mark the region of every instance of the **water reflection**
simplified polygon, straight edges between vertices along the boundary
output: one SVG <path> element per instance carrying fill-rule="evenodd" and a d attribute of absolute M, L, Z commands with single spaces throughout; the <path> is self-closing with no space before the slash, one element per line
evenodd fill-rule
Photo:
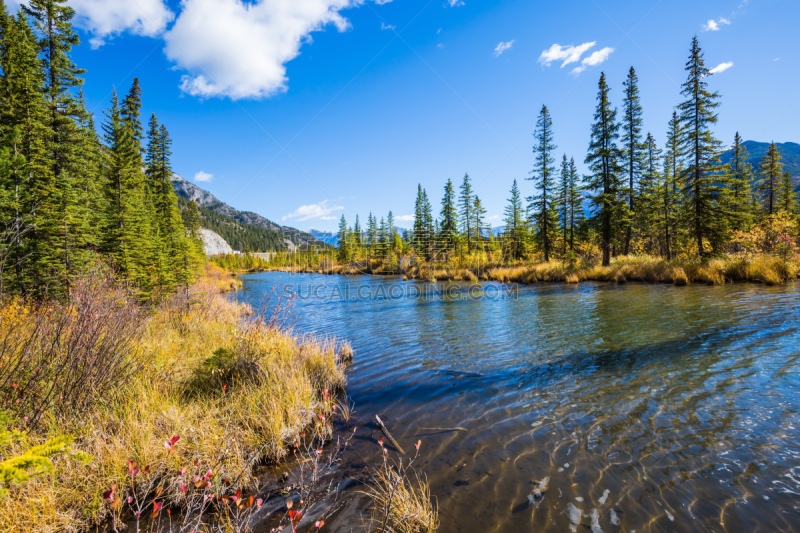
<path fill-rule="evenodd" d="M 301 299 L 297 304 L 299 330 L 337 335 L 352 341 L 356 356 L 347 385 L 363 421 L 378 413 L 387 418 L 401 443 L 424 439 L 424 469 L 439 500 L 443 532 L 470 531 L 800 531 L 800 422 L 798 418 L 800 335 L 800 286 L 733 285 L 718 287 L 624 286 L 583 284 L 530 286 L 490 299 L 454 297 L 329 300 Z M 353 278 L 267 273 L 248 276 L 240 298 L 252 299 L 275 285 L 310 283 L 330 290 L 341 284 L 363 284 L 374 291 L 382 284 L 387 293 L 423 284 L 371 277 Z M 531 501 L 527 498 L 543 479 L 549 478 L 543 499 Z M 359 455 L 371 454 L 376 448 L 365 439 Z M 433 431 L 416 428 L 457 428 L 466 431 Z M 470 290 L 467 284 L 457 284 L 456 295 Z"/>

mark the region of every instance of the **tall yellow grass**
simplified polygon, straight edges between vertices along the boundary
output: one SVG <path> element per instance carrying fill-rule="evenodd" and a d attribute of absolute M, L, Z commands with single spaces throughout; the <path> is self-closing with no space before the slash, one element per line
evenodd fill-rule
<path fill-rule="evenodd" d="M 609 266 L 576 262 L 571 263 L 554 260 L 547 262 L 522 263 L 511 265 L 499 265 L 483 262 L 478 266 L 470 266 L 467 261 L 447 263 L 419 263 L 404 269 L 396 269 L 392 272 L 406 279 L 429 281 L 469 281 L 488 280 L 506 283 L 531 284 L 541 282 L 555 282 L 578 283 L 584 281 L 622 282 L 633 281 L 682 285 L 693 284 L 723 284 L 729 282 L 752 282 L 774 285 L 797 279 L 800 275 L 800 256 L 783 258 L 767 254 L 749 256 L 723 256 L 706 260 L 694 259 L 675 259 L 671 261 L 658 257 L 642 255 L 621 256 L 614 258 Z M 302 272 L 347 275 L 375 272 L 386 273 L 391 272 L 383 265 L 376 262 L 368 268 L 364 265 L 334 265 L 322 270 L 298 266 L 281 267 L 276 270 L 298 273 Z"/>
<path fill-rule="evenodd" d="M 66 459 L 57 461 L 55 474 L 38 477 L 0 501 L 0 531 L 31 532 L 79 531 L 103 522 L 111 510 L 102 496 L 103 490 L 117 483 L 117 493 L 123 493 L 131 478 L 127 475 L 127 459 L 171 471 L 215 457 L 221 458 L 217 476 L 236 479 L 243 489 L 255 486 L 254 465 L 265 460 L 281 460 L 288 447 L 312 421 L 316 413 L 330 409 L 330 402 L 323 399 L 322 390 L 342 388 L 345 381 L 341 350 L 332 339 L 301 338 L 266 327 L 259 321 L 245 320 L 253 311 L 220 295 L 220 284 L 229 283 L 225 275 L 207 277 L 192 288 L 193 305 L 186 310 L 186 302 L 177 298 L 155 311 L 137 342 L 137 350 L 147 353 L 149 364 L 111 397 L 102 399 L 98 407 L 76 419 L 62 419 L 50 414 L 35 432 L 18 445 L 22 448 L 43 441 L 52 435 L 71 434 L 77 438 L 74 448 L 92 457 L 87 466 Z M 165 462 L 165 441 L 178 434 L 181 438 Z M 177 500 L 179 487 L 169 486 L 164 491 L 165 501 Z M 346 345 L 344 357 L 352 357 Z"/>

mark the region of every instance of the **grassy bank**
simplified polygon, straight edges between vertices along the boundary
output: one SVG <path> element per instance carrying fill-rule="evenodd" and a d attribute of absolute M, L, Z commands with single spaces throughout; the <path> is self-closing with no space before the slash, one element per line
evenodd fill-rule
<path fill-rule="evenodd" d="M 130 493 L 133 463 L 155 480 L 187 468 L 187 480 L 195 473 L 213 469 L 217 493 L 255 488 L 254 466 L 280 459 L 319 414 L 330 412 L 332 405 L 327 393 L 344 387 L 343 359 L 350 349 L 329 339 L 299 338 L 279 329 L 277 320 L 262 321 L 254 310 L 220 295 L 220 290 L 232 288 L 230 276 L 212 269 L 207 277 L 193 285 L 188 295 L 176 295 L 151 312 L 128 300 L 123 288 L 106 278 L 90 280 L 74 287 L 71 305 L 55 303 L 36 307 L 17 300 L 5 300 L 0 316 L 2 408 L 13 415 L 26 436 L 0 451 L 5 456 L 13 455 L 56 435 L 74 435 L 73 449 L 88 454 L 90 461 L 86 465 L 67 455 L 55 459 L 55 473 L 42 475 L 23 485 L 12 486 L 9 496 L 0 500 L 0 531 L 78 531 L 107 520 L 114 511 L 113 500 L 118 496 L 125 500 Z M 173 482 L 162 485 L 159 499 L 167 506 L 181 499 L 181 485 Z M 66 361 L 75 372 L 62 374 L 60 365 Z M 73 362 L 74 357 L 92 361 L 90 365 Z M 103 492 L 113 486 L 111 498 Z"/>
<path fill-rule="evenodd" d="M 521 262 L 509 265 L 495 264 L 482 258 L 442 263 L 407 262 L 407 266 L 389 266 L 377 261 L 341 265 L 329 262 L 321 265 L 273 265 L 271 269 L 286 272 L 348 275 L 371 274 L 393 274 L 409 279 L 433 281 L 490 281 L 526 284 L 542 282 L 558 282 L 577 283 L 585 281 L 618 282 L 636 281 L 654 283 L 669 283 L 677 285 L 699 284 L 721 284 L 733 282 L 752 282 L 773 285 L 797 279 L 800 275 L 800 256 L 782 257 L 764 254 L 751 256 L 723 256 L 702 260 L 695 258 L 670 260 L 649 256 L 622 256 L 614 258 L 608 267 L 581 261 L 567 262 L 558 261 L 542 262 Z"/>

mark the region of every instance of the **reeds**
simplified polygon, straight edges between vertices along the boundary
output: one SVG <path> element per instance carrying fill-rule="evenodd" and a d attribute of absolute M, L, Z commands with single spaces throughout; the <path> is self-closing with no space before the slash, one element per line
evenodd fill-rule
<path fill-rule="evenodd" d="M 95 337 L 102 340 L 117 332 L 125 333 L 113 344 L 85 343 L 86 349 L 69 352 L 74 355 L 90 353 L 90 347 L 118 347 L 119 362 L 103 361 L 125 378 L 102 382 L 106 385 L 85 385 L 79 408 L 64 409 L 48 399 L 56 393 L 33 393 L 25 412 L 39 413 L 37 428 L 9 449 L 9 453 L 39 444 L 56 435 L 75 435 L 75 449 L 92 457 L 88 466 L 71 461 L 56 459 L 56 475 L 43 475 L 12 491 L 11 496 L 0 500 L 0 531 L 79 531 L 110 518 L 111 506 L 103 498 L 103 491 L 116 484 L 118 494 L 131 490 L 128 460 L 151 466 L 149 475 L 162 480 L 184 466 L 220 457 L 214 475 L 234 480 L 244 489 L 255 487 L 254 465 L 284 458 L 293 444 L 320 413 L 331 413 L 332 407 L 327 391 L 344 387 L 343 353 L 334 339 L 300 338 L 268 321 L 253 320 L 253 310 L 220 295 L 215 283 L 207 280 L 193 286 L 189 294 L 175 295 L 151 314 L 118 329 L 102 329 Z M 64 323 L 62 337 L 86 339 L 93 323 L 79 320 L 86 307 L 54 303 L 47 307 L 29 308 L 23 322 L 12 322 L 29 329 L 53 316 L 66 316 L 71 308 L 77 317 Z M 7 362 L 20 360 L 20 350 L 11 346 L 22 338 L 7 330 L 0 350 L 3 376 L 32 392 L 36 385 L 23 380 L 32 373 L 9 370 Z M 167 504 L 178 504 L 183 496 L 177 483 L 164 485 L 161 499 Z M 115 317 L 140 317 L 141 307 L 121 299 Z M 26 352 L 31 362 L 43 360 L 42 341 Z M 180 445 L 164 461 L 165 443 L 180 435 Z M 98 287 L 93 292 L 101 300 L 115 294 L 111 289 Z M 15 311 L 8 303 L 1 312 L 8 327 Z M 91 353 L 107 354 L 106 348 Z"/>
<path fill-rule="evenodd" d="M 430 489 L 426 479 L 413 470 L 413 464 L 418 456 L 421 440 L 415 446 L 417 454 L 404 464 L 402 456 L 397 462 L 389 459 L 387 449 L 383 447 L 384 439 L 381 439 L 380 444 L 383 451 L 383 465 L 371 472 L 371 484 L 365 493 L 372 501 L 371 530 L 389 533 L 434 533 L 439 527 L 437 503 L 431 496 Z M 413 471 L 413 477 L 408 473 Z"/>

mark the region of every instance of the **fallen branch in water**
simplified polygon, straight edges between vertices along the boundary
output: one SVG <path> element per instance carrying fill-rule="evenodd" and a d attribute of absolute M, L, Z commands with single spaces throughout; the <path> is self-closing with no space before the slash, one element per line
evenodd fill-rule
<path fill-rule="evenodd" d="M 390 441 L 401 454 L 405 454 L 402 448 L 399 444 L 393 437 L 388 430 L 385 425 L 381 420 L 377 414 L 376 416 L 377 424 L 379 429 L 385 434 Z"/>
<path fill-rule="evenodd" d="M 424 430 L 431 431 L 462 431 L 466 432 L 469 431 L 465 428 L 460 427 L 456 427 L 454 428 L 415 428 L 415 431 L 420 431 Z"/>

